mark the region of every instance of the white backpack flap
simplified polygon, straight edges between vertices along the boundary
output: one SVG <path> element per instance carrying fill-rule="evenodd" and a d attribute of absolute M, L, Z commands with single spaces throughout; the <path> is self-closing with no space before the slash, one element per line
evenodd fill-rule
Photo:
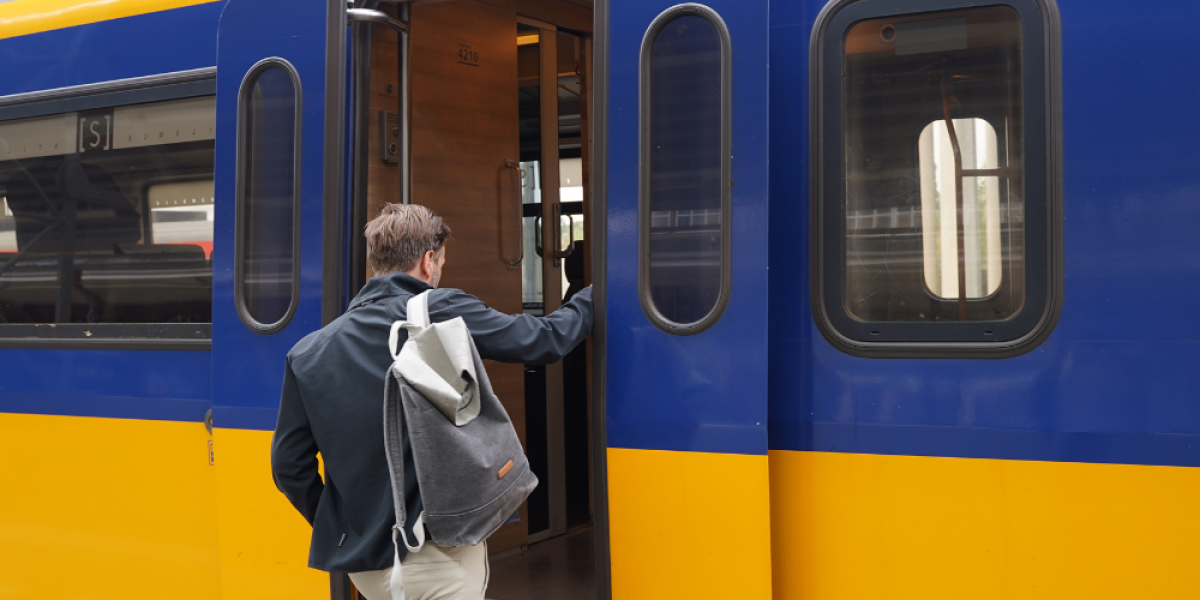
<path fill-rule="evenodd" d="M 457 426 L 465 425 L 480 414 L 480 405 L 478 379 L 471 351 L 470 334 L 461 316 L 435 325 L 429 322 L 428 297 L 430 290 L 410 298 L 406 311 L 408 320 L 394 322 L 389 337 L 389 347 L 395 360 L 392 368 L 415 388 Z M 402 326 L 409 331 L 409 339 L 397 353 L 398 331 Z"/>

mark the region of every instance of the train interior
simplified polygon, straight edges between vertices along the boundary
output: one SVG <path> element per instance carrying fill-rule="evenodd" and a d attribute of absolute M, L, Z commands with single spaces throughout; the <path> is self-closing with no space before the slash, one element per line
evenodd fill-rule
<path fill-rule="evenodd" d="M 587 134 L 592 12 L 590 4 L 551 0 L 460 0 L 451 2 L 379 7 L 410 22 L 407 61 L 402 37 L 383 27 L 372 27 L 369 124 L 380 140 L 370 144 L 364 221 L 376 215 L 382 203 L 396 202 L 403 192 L 403 130 L 396 115 L 405 108 L 400 96 L 407 75 L 412 202 L 429 206 L 445 218 L 453 233 L 441 286 L 465 289 L 501 312 L 547 315 L 590 282 L 587 237 L 589 166 Z M 588 348 L 581 346 L 561 361 L 548 365 L 487 364 L 488 372 L 523 441 L 540 485 L 522 508 L 520 522 L 505 526 L 488 540 L 492 566 L 488 597 L 497 600 L 594 597 Z"/>

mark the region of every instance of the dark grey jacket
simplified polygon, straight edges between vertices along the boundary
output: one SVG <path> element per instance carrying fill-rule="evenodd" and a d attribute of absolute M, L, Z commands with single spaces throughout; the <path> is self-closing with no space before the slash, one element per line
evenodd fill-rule
<path fill-rule="evenodd" d="M 305 337 L 288 353 L 278 420 L 272 447 L 272 468 L 276 485 L 313 527 L 309 567 L 328 571 L 351 572 L 384 569 L 393 564 L 393 546 L 390 531 L 395 518 L 383 439 L 383 393 L 386 372 L 392 361 L 387 345 L 390 326 L 396 320 L 404 319 L 408 298 L 430 287 L 407 274 L 396 273 L 370 279 L 346 313 L 325 327 Z M 585 338 L 592 327 L 592 304 L 590 287 L 549 316 L 509 315 L 494 310 L 475 297 L 453 288 L 432 291 L 429 303 L 431 321 L 438 322 L 462 316 L 482 358 L 514 363 L 539 364 L 557 361 Z M 410 515 L 420 514 L 419 498 L 413 477 L 406 479 L 406 506 Z M 406 472 L 416 473 L 406 441 Z M 317 452 L 324 462 L 324 481 L 318 472 Z"/>

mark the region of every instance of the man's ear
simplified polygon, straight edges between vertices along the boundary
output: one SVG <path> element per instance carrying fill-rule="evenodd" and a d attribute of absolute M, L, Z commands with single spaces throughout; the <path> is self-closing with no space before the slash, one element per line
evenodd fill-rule
<path fill-rule="evenodd" d="M 422 276 L 427 279 L 431 277 L 435 269 L 435 254 L 431 251 L 427 251 L 423 256 L 421 262 Z"/>

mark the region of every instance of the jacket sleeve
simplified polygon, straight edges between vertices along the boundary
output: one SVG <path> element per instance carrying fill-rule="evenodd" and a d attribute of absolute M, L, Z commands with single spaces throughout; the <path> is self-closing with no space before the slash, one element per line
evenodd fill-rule
<path fill-rule="evenodd" d="M 318 470 L 317 447 L 297 385 L 290 358 L 286 367 L 277 424 L 272 443 L 271 454 L 272 472 L 276 486 L 311 525 L 315 518 L 317 507 L 324 485 Z"/>
<path fill-rule="evenodd" d="M 438 322 L 461 316 L 470 330 L 481 358 L 513 363 L 546 364 L 559 360 L 585 339 L 591 330 L 593 320 L 592 289 L 588 287 L 576 294 L 572 299 L 550 315 L 539 317 L 523 314 L 511 315 L 492 309 L 479 299 L 460 290 L 450 289 L 431 297 L 431 320 Z"/>

